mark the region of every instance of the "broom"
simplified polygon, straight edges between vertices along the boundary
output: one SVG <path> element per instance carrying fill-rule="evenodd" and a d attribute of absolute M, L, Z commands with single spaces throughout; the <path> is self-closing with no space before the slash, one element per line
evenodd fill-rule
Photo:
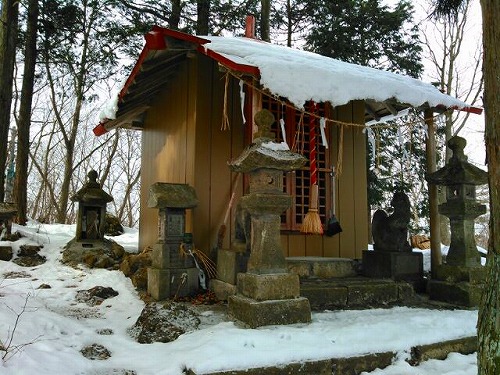
<path fill-rule="evenodd" d="M 303 220 L 301 231 L 302 233 L 317 234 L 323 234 L 323 228 L 320 217 L 318 213 L 318 196 L 319 188 L 317 182 L 316 148 L 316 140 L 315 119 L 313 115 L 310 115 L 309 128 L 309 148 L 310 170 L 310 188 L 309 209 Z M 311 108 L 310 112 L 314 113 L 317 105 L 312 101 L 310 107 Z"/>

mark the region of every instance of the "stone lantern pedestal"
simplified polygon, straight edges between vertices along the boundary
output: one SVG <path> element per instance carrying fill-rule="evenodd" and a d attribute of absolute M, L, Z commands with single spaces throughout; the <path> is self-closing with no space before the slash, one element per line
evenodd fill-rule
<path fill-rule="evenodd" d="M 228 298 L 228 310 L 230 315 L 254 328 L 259 326 L 310 322 L 311 314 L 309 301 L 300 295 L 299 275 L 288 273 L 280 241 L 280 216 L 291 204 L 291 197 L 283 193 L 283 172 L 300 168 L 307 161 L 300 155 L 281 148 L 271 140 L 268 130 L 274 121 L 274 116 L 268 111 L 262 110 L 255 117 L 255 121 L 259 128 L 259 132 L 253 144 L 244 151 L 240 157 L 230 163 L 230 168 L 234 171 L 248 173 L 250 189 L 249 193 L 241 198 L 240 206 L 250 215 L 251 221 L 250 250 L 246 273 L 237 273 L 237 293 Z"/>
<path fill-rule="evenodd" d="M 156 300 L 168 299 L 175 296 L 182 297 L 196 294 L 199 289 L 199 270 L 196 266 L 193 257 L 190 253 L 192 246 L 191 234 L 185 233 L 186 209 L 197 207 L 198 201 L 194 189 L 186 184 L 158 183 L 151 185 L 148 207 L 159 209 L 158 232 L 158 241 L 153 246 L 151 258 L 152 264 L 148 271 L 148 293 Z"/>
<path fill-rule="evenodd" d="M 466 140 L 457 136 L 449 139 L 448 146 L 453 150 L 453 155 L 447 164 L 439 170 L 427 176 L 427 181 L 432 184 L 442 185 L 446 187 L 446 193 L 447 201 L 439 206 L 439 212 L 450 219 L 451 241 L 445 263 L 437 267 L 436 277 L 429 281 L 428 289 L 430 298 L 464 306 L 478 306 L 479 304 L 486 277 L 484 269 L 481 265 L 481 258 L 476 246 L 474 234 L 474 219 L 486 212 L 486 207 L 476 201 L 475 185 L 484 185 L 489 181 L 486 172 L 468 163 L 464 151 Z"/>

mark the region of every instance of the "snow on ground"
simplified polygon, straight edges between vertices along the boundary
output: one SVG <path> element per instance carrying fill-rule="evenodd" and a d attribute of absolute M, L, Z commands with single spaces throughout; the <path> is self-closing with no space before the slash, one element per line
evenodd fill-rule
<path fill-rule="evenodd" d="M 44 244 L 41 254 L 47 257 L 47 263 L 36 267 L 21 267 L 12 262 L 0 261 L 0 340 L 8 347 L 20 346 L 20 352 L 9 354 L 5 361 L 0 361 L 0 375 L 63 374 L 108 375 L 117 374 L 116 370 L 133 370 L 139 375 L 178 375 L 187 367 L 199 374 L 222 371 L 363 354 L 390 350 L 399 352 L 399 357 L 392 366 L 371 373 L 386 375 L 412 375 L 475 374 L 477 370 L 475 355 L 450 354 L 446 361 L 431 360 L 412 368 L 405 360 L 411 346 L 474 335 L 476 330 L 477 310 L 444 311 L 402 307 L 383 309 L 315 312 L 312 316 L 312 323 L 286 326 L 269 326 L 256 329 L 246 329 L 225 317 L 224 308 L 210 308 L 202 313 L 202 324 L 197 331 L 187 333 L 170 343 L 138 344 L 128 336 L 127 329 L 134 324 L 144 306 L 131 283 L 121 272 L 98 269 L 75 269 L 60 264 L 60 248 L 74 236 L 75 225 L 40 225 L 32 223 L 27 227 L 14 226 L 14 230 L 22 232 L 25 237 L 12 244 L 15 250 L 22 244 Z M 76 291 L 97 286 L 110 286 L 119 292 L 118 296 L 106 300 L 102 305 L 91 307 L 75 301 Z M 104 361 L 85 359 L 80 352 L 83 347 L 94 343 L 101 344 L 111 351 L 112 357 Z M 137 231 L 129 229 L 125 234 L 114 239 L 131 252 L 137 252 Z M 113 330 L 111 335 L 98 334 L 105 329 Z M 5 278 L 8 273 L 19 273 L 16 278 Z M 51 289 L 38 289 L 41 284 L 49 284 Z"/>

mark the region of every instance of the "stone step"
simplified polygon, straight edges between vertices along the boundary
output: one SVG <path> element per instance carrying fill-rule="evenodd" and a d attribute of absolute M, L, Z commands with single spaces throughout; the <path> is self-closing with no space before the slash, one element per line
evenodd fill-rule
<path fill-rule="evenodd" d="M 377 369 L 382 369 L 392 364 L 398 354 L 398 352 L 386 352 L 374 353 L 355 357 L 337 358 L 333 358 L 315 361 L 292 363 L 285 365 L 245 369 L 212 373 L 204 375 L 266 375 L 299 374 L 308 375 L 312 374 L 319 375 L 358 375 L 364 372 L 371 372 Z M 425 360 L 432 359 L 445 359 L 452 352 L 460 353 L 465 355 L 474 353 L 477 349 L 477 337 L 467 337 L 459 339 L 440 342 L 431 344 L 412 347 L 410 351 L 411 356 L 407 361 L 412 365 L 417 365 Z M 187 370 L 187 375 L 197 375 L 193 370 Z"/>
<path fill-rule="evenodd" d="M 373 279 L 360 276 L 355 277 L 336 278 L 326 279 L 301 279 L 300 292 L 301 296 L 308 298 L 312 311 L 319 311 L 327 309 L 365 308 L 382 307 L 410 302 L 415 296 L 414 288 L 409 284 L 405 282 L 398 282 L 387 279 Z"/>
<path fill-rule="evenodd" d="M 287 257 L 286 261 L 289 272 L 297 274 L 301 279 L 314 278 L 324 279 L 335 278 L 345 278 L 357 276 L 359 267 L 359 262 L 355 260 L 344 258 L 316 257 Z"/>

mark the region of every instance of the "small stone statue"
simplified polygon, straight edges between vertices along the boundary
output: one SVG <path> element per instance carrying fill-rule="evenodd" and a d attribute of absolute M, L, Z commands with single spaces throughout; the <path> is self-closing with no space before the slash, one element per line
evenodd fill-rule
<path fill-rule="evenodd" d="M 412 250 L 408 240 L 408 228 L 411 216 L 410 209 L 410 204 L 408 196 L 402 192 L 396 192 L 391 201 L 391 205 L 394 209 L 393 213 L 389 215 L 383 210 L 379 209 L 375 213 L 372 220 L 372 235 L 374 243 L 374 251 L 405 252 L 411 252 Z"/>

